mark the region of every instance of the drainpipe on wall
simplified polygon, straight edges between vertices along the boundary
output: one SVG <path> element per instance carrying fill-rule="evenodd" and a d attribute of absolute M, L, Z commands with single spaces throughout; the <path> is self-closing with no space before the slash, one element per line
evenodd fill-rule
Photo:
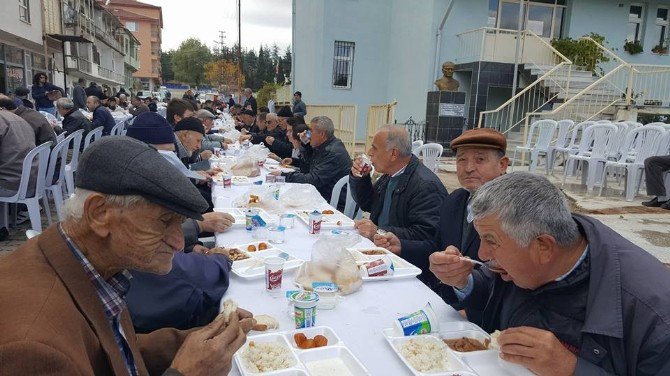
<path fill-rule="evenodd" d="M 454 1 L 451 0 L 448 5 L 439 27 L 436 32 L 436 43 L 434 64 L 433 71 L 433 76 L 429 80 L 429 86 L 428 91 L 432 90 L 433 86 L 433 79 L 439 75 L 438 71 L 440 54 L 441 42 L 441 36 L 444 26 L 453 6 Z"/>

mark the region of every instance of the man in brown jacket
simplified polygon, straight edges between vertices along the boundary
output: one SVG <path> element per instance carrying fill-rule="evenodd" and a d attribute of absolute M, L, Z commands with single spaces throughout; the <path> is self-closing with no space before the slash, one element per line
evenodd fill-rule
<path fill-rule="evenodd" d="M 231 370 L 233 353 L 245 343 L 246 333 L 255 322 L 249 313 L 242 310 L 214 320 L 209 326 L 188 332 L 172 329 L 163 329 L 144 335 L 136 335 L 124 300 L 129 284 L 127 269 L 163 274 L 171 271 L 173 254 L 184 247 L 181 223 L 185 217 L 199 219 L 207 205 L 191 183 L 150 146 L 128 137 L 114 136 L 99 140 L 83 153 L 79 163 L 75 195 L 65 206 L 66 220 L 52 226 L 0 261 L 0 375 L 145 375 L 149 374 L 186 375 L 225 375 Z"/>
<path fill-rule="evenodd" d="M 36 145 L 40 145 L 43 143 L 50 141 L 52 142 L 51 147 L 53 148 L 57 143 L 57 138 L 53 128 L 44 115 L 33 109 L 23 106 L 16 106 L 11 98 L 0 94 L 0 107 L 10 111 L 24 119 L 32 128 L 35 134 L 35 141 Z"/>

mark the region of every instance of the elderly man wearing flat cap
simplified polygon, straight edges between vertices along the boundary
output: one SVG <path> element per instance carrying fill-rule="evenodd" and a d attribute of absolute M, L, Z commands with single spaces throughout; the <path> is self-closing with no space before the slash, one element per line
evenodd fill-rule
<path fill-rule="evenodd" d="M 202 121 L 194 117 L 185 117 L 175 124 L 174 129 L 176 140 L 176 150 L 178 156 L 186 166 L 193 170 L 197 170 L 201 171 L 209 169 L 210 165 L 208 161 L 203 159 L 197 151 L 201 149 L 205 131 Z"/>
<path fill-rule="evenodd" d="M 227 374 L 231 368 L 233 354 L 245 343 L 245 332 L 254 322 L 249 312 L 239 311 L 228 319 L 221 317 L 202 329 L 187 332 L 174 329 L 163 329 L 144 335 L 136 335 L 124 301 L 129 284 L 128 269 L 160 274 L 171 271 L 174 254 L 182 249 L 184 244 L 181 225 L 184 218 L 202 218 L 200 214 L 207 206 L 192 184 L 150 146 L 127 137 L 111 136 L 96 142 L 82 154 L 78 167 L 75 195 L 66 204 L 64 221 L 55 224 L 0 261 L 0 293 L 3 303 L 0 307 L 0 373 L 4 375 L 90 375 L 94 374 L 117 375 L 177 374 L 192 375 Z"/>
<path fill-rule="evenodd" d="M 471 274 L 474 264 L 460 259 L 462 255 L 476 260 L 480 241 L 467 210 L 470 199 L 479 187 L 485 183 L 502 175 L 506 172 L 509 160 L 505 155 L 506 140 L 504 135 L 494 130 L 485 128 L 477 128 L 465 132 L 451 142 L 451 148 L 456 154 L 456 171 L 461 188 L 454 191 L 446 198 L 440 210 L 438 236 L 419 240 L 401 240 L 393 233 L 375 237 L 375 243 L 402 255 L 426 272 L 429 267 L 431 272 L 422 274 L 422 280 L 431 287 L 445 290 L 441 292 L 446 301 L 458 308 L 459 301 L 455 290 L 448 286 L 444 287 L 438 281 L 448 281 L 465 288 L 470 278 L 479 277 L 479 272 Z M 467 312 L 468 318 L 476 322 L 481 318 L 481 312 Z"/>

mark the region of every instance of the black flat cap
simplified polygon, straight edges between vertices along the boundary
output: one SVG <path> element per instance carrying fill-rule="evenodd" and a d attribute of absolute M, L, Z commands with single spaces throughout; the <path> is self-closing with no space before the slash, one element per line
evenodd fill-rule
<path fill-rule="evenodd" d="M 139 195 L 156 204 L 190 218 L 202 220 L 202 214 L 209 206 L 197 189 L 186 176 L 163 157 L 152 147 L 142 142 L 126 136 L 108 136 L 102 138 L 94 143 L 81 155 L 76 176 L 75 187 L 102 193 L 116 195 Z"/>
<path fill-rule="evenodd" d="M 205 129 L 202 121 L 197 118 L 193 117 L 186 117 L 181 120 L 175 124 L 174 130 L 175 132 L 180 131 L 192 131 L 200 133 L 204 135 L 205 133 Z"/>

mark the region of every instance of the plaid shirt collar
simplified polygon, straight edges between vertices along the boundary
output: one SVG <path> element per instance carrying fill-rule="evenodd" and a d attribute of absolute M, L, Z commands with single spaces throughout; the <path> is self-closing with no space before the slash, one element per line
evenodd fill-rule
<path fill-rule="evenodd" d="M 109 281 L 105 281 L 99 273 L 98 273 L 90 262 L 62 229 L 59 223 L 58 228 L 61 235 L 65 240 L 70 250 L 75 257 L 81 264 L 94 287 L 103 304 L 106 316 L 109 320 L 113 320 L 122 312 L 125 307 L 125 303 L 124 299 L 130 287 L 130 281 L 131 277 L 130 273 L 126 270 L 121 271 L 110 278 Z"/>

